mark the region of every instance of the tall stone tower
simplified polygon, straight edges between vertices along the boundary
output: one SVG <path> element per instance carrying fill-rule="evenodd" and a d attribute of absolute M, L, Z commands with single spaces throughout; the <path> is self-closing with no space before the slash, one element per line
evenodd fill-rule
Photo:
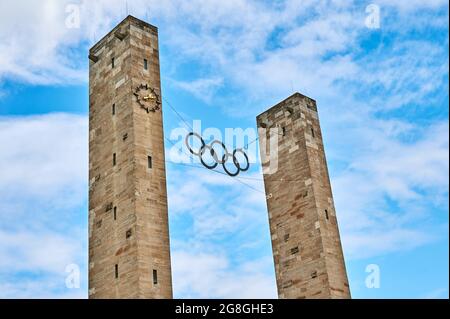
<path fill-rule="evenodd" d="M 269 140 L 269 129 L 278 129 L 278 162 L 277 169 L 264 173 L 264 178 L 277 283 L 279 298 L 350 298 L 350 293 L 330 183 L 317 110 L 315 101 L 303 95 L 296 93 L 257 117 L 258 127 L 266 128 L 266 132 L 260 131 L 260 148 L 263 153 L 265 149 L 264 143 Z M 272 159 L 263 165 L 263 169 L 267 169 Z M 260 156 L 264 160 L 264 153 Z"/>
<path fill-rule="evenodd" d="M 171 274 L 165 165 L 161 103 L 160 72 L 157 28 L 133 17 L 129 16 L 90 49 L 89 118 L 90 129 L 89 140 L 89 298 L 172 298 Z"/>

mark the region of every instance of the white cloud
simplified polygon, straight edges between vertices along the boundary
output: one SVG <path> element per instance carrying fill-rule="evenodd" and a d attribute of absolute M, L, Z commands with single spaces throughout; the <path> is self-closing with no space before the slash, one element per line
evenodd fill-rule
<path fill-rule="evenodd" d="M 15 272 L 28 271 L 36 273 L 42 272 L 47 273 L 57 273 L 64 274 L 65 267 L 70 264 L 75 263 L 85 256 L 81 249 L 81 241 L 77 238 L 71 238 L 62 233 L 54 233 L 45 229 L 41 232 L 37 231 L 6 231 L 0 230 L 0 240 L 2 244 L 0 247 L 0 254 L 2 257 L 0 261 L 0 272 L 11 272 L 13 269 Z"/>
<path fill-rule="evenodd" d="M 353 162 L 352 169 L 359 171 L 365 171 L 367 176 L 371 175 L 374 183 L 380 186 L 384 185 L 384 191 L 393 198 L 402 199 L 416 198 L 420 195 L 417 190 L 430 189 L 436 193 L 445 193 L 448 186 L 448 178 L 449 170 L 448 166 L 449 156 L 448 152 L 449 144 L 448 135 L 449 131 L 448 122 L 443 122 L 432 126 L 426 129 L 418 129 L 421 138 L 416 142 L 411 144 L 398 142 L 400 141 L 393 139 L 380 140 L 373 147 L 373 153 L 380 154 L 376 157 L 370 154 L 362 156 Z"/>
<path fill-rule="evenodd" d="M 448 198 L 448 123 L 441 123 L 425 128 L 414 127 L 388 130 L 385 125 L 368 128 L 361 122 L 362 128 L 353 128 L 350 132 L 358 132 L 353 140 L 358 143 L 355 147 L 359 149 L 358 154 L 349 160 L 347 169 L 331 174 L 334 195 L 345 252 L 352 258 L 363 258 L 386 254 L 397 251 L 408 250 L 438 240 L 444 239 L 449 234 L 439 225 L 433 225 L 426 221 L 440 217 L 433 207 L 444 209 Z M 401 142 L 398 137 L 413 132 L 422 137 L 412 142 L 408 140 Z M 330 148 L 335 152 L 341 153 L 337 145 Z M 390 202 L 396 203 L 394 208 L 390 206 Z"/>
<path fill-rule="evenodd" d="M 161 45 L 166 68 L 176 73 L 177 65 L 200 63 L 204 74 L 189 82 L 172 75 L 174 85 L 187 91 L 209 103 L 216 95 L 217 90 L 224 81 L 252 98 L 248 102 L 275 100 L 289 93 L 292 87 L 315 97 L 339 95 L 338 81 L 357 82 L 357 90 L 366 91 L 379 84 L 386 88 L 379 100 L 368 101 L 376 108 L 385 107 L 396 108 L 421 99 L 427 94 L 439 92 L 445 85 L 446 66 L 439 62 L 446 61 L 443 49 L 424 37 L 412 45 L 401 41 L 392 45 L 383 41 L 383 34 L 403 34 L 418 27 L 409 24 L 421 17 L 416 12 L 427 8 L 427 21 L 434 21 L 434 11 L 445 9 L 445 1 L 381 1 L 383 23 L 378 54 L 361 55 L 361 40 L 374 32 L 364 26 L 365 6 L 355 2 L 317 1 L 286 1 L 273 4 L 239 0 L 227 1 L 163 1 L 128 0 L 129 13 L 154 21 L 159 25 L 162 38 Z M 19 0 L 11 4 L 1 4 L 0 35 L 0 78 L 13 78 L 32 83 L 71 83 L 87 80 L 87 46 L 96 41 L 125 15 L 125 3 L 119 0 L 80 1 L 81 23 L 79 30 L 65 27 L 66 5 L 72 1 L 45 0 L 31 6 L 27 0 Z M 229 107 L 229 102 L 224 110 L 231 114 L 237 110 L 247 116 L 247 112 Z M 19 16 L 23 18 L 20 24 L 12 20 Z M 403 14 L 397 18 L 397 11 Z"/>
<path fill-rule="evenodd" d="M 206 78 L 204 79 L 199 79 L 192 81 L 172 81 L 174 85 L 190 93 L 199 99 L 207 103 L 210 103 L 213 97 L 216 92 L 223 84 L 223 78 Z"/>
<path fill-rule="evenodd" d="M 395 228 L 388 224 L 376 225 L 361 231 L 342 231 L 343 246 L 347 255 L 350 257 L 347 261 L 358 259 L 372 258 L 375 256 L 385 255 L 401 251 L 408 251 L 432 242 L 437 239 L 435 235 L 429 234 L 421 230 L 405 229 L 401 227 Z M 344 224 L 341 219 L 340 225 Z M 345 221 L 349 221 L 346 217 Z"/>
<path fill-rule="evenodd" d="M 173 280 L 175 297 L 190 298 L 277 298 L 273 262 L 270 247 L 270 239 L 265 199 L 261 181 L 244 179 L 240 182 L 234 178 L 200 168 L 179 169 L 169 165 L 168 176 L 169 210 L 171 223 Z M 246 178 L 258 178 L 260 174 L 249 174 Z M 178 228 L 180 224 L 185 225 L 186 221 L 191 221 L 188 227 Z"/>
<path fill-rule="evenodd" d="M 403 12 L 407 13 L 411 11 L 414 11 L 426 9 L 435 9 L 440 7 L 444 7 L 448 5 L 448 2 L 445 0 L 431 0 L 427 1 L 415 0 L 410 1 L 396 0 L 395 1 L 389 0 L 378 0 L 376 3 L 383 7 L 383 6 L 388 7 L 393 7 Z"/>
<path fill-rule="evenodd" d="M 42 275 L 35 279 L 26 280 L 28 279 L 12 280 L 6 283 L 0 276 L 0 295 L 2 299 L 86 299 L 87 295 L 83 289 L 61 289 L 61 286 L 64 286 L 64 278 L 56 276 L 46 276 Z"/>
<path fill-rule="evenodd" d="M 0 154 L 0 167 L 2 167 L 2 178 L 0 182 L 0 190 L 4 196 L 12 196 L 20 192 L 47 200 L 55 198 L 55 193 L 59 193 L 61 189 L 66 187 L 76 194 L 84 193 L 84 187 L 87 183 L 87 118 L 83 116 L 60 114 L 49 114 L 51 115 L 23 117 L 16 118 L 0 117 L 0 144 L 4 150 Z M 83 197 L 79 197 L 75 200 L 79 200 Z"/>
<path fill-rule="evenodd" d="M 247 231 L 249 227 L 253 229 L 268 230 L 264 191 L 262 180 L 258 180 L 259 174 L 246 175 L 256 180 L 251 180 L 234 178 L 201 168 L 189 168 L 182 171 L 170 170 L 168 174 L 169 203 L 170 213 L 178 215 L 188 215 L 192 218 L 194 239 L 200 241 L 206 238 L 216 238 Z M 253 241 L 251 237 L 244 241 Z"/>
<path fill-rule="evenodd" d="M 277 298 L 276 286 L 274 277 L 267 274 L 264 269 L 272 266 L 272 260 L 268 258 L 242 264 L 237 267 L 231 267 L 230 262 L 227 257 L 218 255 L 199 253 L 175 252 L 172 257 L 173 263 L 173 280 L 175 293 L 175 297 L 192 298 L 221 298 L 230 299 L 234 298 L 243 299 L 270 298 L 274 299 Z"/>
<path fill-rule="evenodd" d="M 83 77 L 78 70 L 72 67 L 65 54 L 60 51 L 71 42 L 68 36 L 68 30 L 64 26 L 65 13 L 64 9 L 65 1 L 45 1 L 33 2 L 20 0 L 10 4 L 3 2 L 0 5 L 1 18 L 0 27 L 0 78 L 10 77 L 32 83 L 41 83 L 45 84 L 71 80 L 79 80 Z"/>
<path fill-rule="evenodd" d="M 86 215 L 86 210 L 87 148 L 87 118 L 83 116 L 60 114 L 23 117 L 0 117 L 0 144 L 2 148 L 0 155 L 0 217 L 0 297 L 7 298 L 16 297 L 21 298 L 68 297 L 83 296 L 84 289 L 68 290 L 65 285 L 65 267 L 70 264 L 78 264 L 82 270 L 86 267 L 87 233 L 85 223 L 81 222 Z M 86 275 L 81 280 L 85 283 Z"/>

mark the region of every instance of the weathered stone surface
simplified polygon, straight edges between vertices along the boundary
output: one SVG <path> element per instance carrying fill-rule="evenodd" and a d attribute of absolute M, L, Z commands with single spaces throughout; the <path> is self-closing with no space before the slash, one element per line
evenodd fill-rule
<path fill-rule="evenodd" d="M 90 108 L 89 179 L 90 183 L 89 200 L 89 298 L 172 298 L 172 292 L 164 148 L 162 116 L 161 110 L 148 113 L 139 106 L 133 93 L 136 87 L 142 84 L 148 84 L 161 97 L 160 76 L 157 28 L 135 18 L 129 16 L 90 50 L 90 56 L 96 56 L 90 62 L 89 104 Z M 148 168 L 148 156 L 152 156 L 152 167 Z M 148 70 L 144 70 L 144 59 L 148 60 Z M 154 269 L 157 275 L 157 284 L 154 283 Z M 116 165 L 113 165 L 113 154 L 116 154 Z M 111 66 L 114 57 L 114 68 Z M 118 277 L 116 279 L 116 264 Z"/>
<path fill-rule="evenodd" d="M 285 130 L 285 136 L 279 136 L 278 170 L 272 174 L 265 174 L 264 179 L 269 217 L 278 292 L 280 298 L 350 298 L 350 293 L 332 195 L 317 109 L 315 101 L 303 95 L 296 93 L 257 117 L 258 128 L 266 125 L 268 129 L 278 127 Z M 265 139 L 260 134 L 260 141 Z"/>

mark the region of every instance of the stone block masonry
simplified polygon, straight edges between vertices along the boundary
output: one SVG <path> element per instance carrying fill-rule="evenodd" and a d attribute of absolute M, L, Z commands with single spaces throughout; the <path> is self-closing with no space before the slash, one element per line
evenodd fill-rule
<path fill-rule="evenodd" d="M 260 143 L 269 139 L 269 130 L 275 128 L 279 130 L 278 169 L 264 175 L 264 180 L 269 218 L 273 254 L 279 298 L 351 298 L 342 249 L 324 149 L 316 102 L 306 96 L 296 93 L 257 117 L 257 126 L 266 128 L 267 132 L 260 130 Z M 270 166 L 269 161 L 262 166 Z M 261 150 L 266 148 L 260 145 Z"/>
<path fill-rule="evenodd" d="M 147 112 L 136 102 L 135 88 L 143 84 L 154 89 L 161 98 L 160 72 L 157 28 L 130 15 L 95 45 L 89 52 L 90 65 L 89 84 L 89 284 L 89 298 L 172 298 L 172 286 L 170 256 L 162 110 Z"/>

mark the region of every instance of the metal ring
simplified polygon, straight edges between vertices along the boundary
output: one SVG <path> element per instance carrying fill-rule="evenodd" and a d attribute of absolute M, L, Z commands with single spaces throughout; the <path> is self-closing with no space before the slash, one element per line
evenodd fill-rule
<path fill-rule="evenodd" d="M 198 156 L 202 156 L 200 155 L 202 151 L 202 150 L 206 145 L 202 137 L 197 133 L 192 132 L 188 134 L 185 139 L 185 143 L 187 147 L 191 154 Z M 200 139 L 202 145 L 197 153 L 190 147 L 189 142 L 189 137 L 192 137 L 190 136 L 194 136 Z"/>
<path fill-rule="evenodd" d="M 249 159 L 246 153 L 241 149 L 235 149 L 233 152 L 233 161 L 236 166 L 237 167 L 238 167 L 240 171 L 245 172 L 249 169 L 250 166 Z M 242 153 L 244 156 L 246 160 L 247 164 L 245 169 L 241 167 L 241 166 L 236 157 L 236 153 L 238 153 L 238 152 Z"/>
<path fill-rule="evenodd" d="M 198 155 L 202 164 L 207 168 L 209 169 L 213 169 L 217 167 L 218 164 L 214 157 L 214 151 L 211 146 L 207 145 L 205 145 L 201 148 L 200 153 L 200 155 Z M 213 157 L 214 161 L 214 164 L 213 165 L 209 165 L 204 162 L 203 157 L 204 154 L 206 149 L 209 149 L 210 153 Z"/>
<path fill-rule="evenodd" d="M 232 154 L 228 152 L 228 149 L 222 141 L 216 140 L 212 141 L 209 146 L 206 144 L 201 135 L 192 132 L 187 135 L 186 134 L 185 143 L 191 154 L 198 156 L 203 166 L 211 170 L 215 169 L 220 163 L 228 176 L 234 177 L 238 176 L 240 172 L 244 172 L 250 169 L 250 164 L 248 156 L 242 148 L 234 150 Z M 195 152 L 191 147 L 189 143 L 189 139 L 191 136 L 196 137 L 201 141 L 201 146 L 198 152 Z M 207 149 L 214 160 L 214 164 L 208 164 L 204 161 L 203 157 Z M 231 156 L 233 160 L 233 163 L 237 169 L 236 172 L 230 172 L 226 166 L 226 164 Z M 237 158 L 237 153 L 242 153 L 247 163 L 243 169 Z M 214 144 L 220 144 L 224 152 L 220 161 L 219 157 L 218 153 L 214 149 Z"/>
<path fill-rule="evenodd" d="M 214 140 L 210 145 L 211 149 L 211 154 L 214 158 L 215 161 L 219 164 L 223 164 L 227 161 L 230 154 L 229 154 L 227 149 L 224 143 L 218 140 Z M 221 145 L 224 151 L 224 155 L 226 155 L 226 156 L 225 160 L 223 155 L 222 157 L 222 160 L 219 160 L 217 153 L 214 149 L 213 147 L 216 143 L 217 144 Z"/>
<path fill-rule="evenodd" d="M 240 172 L 241 171 L 239 167 L 240 166 L 238 166 L 234 163 L 235 165 L 237 169 L 238 170 L 234 173 L 230 172 L 226 167 L 226 161 L 223 161 L 225 159 L 225 153 L 224 156 L 222 158 L 223 164 L 222 162 L 222 166 L 224 170 L 229 176 L 233 177 L 237 176 Z M 233 162 L 234 162 L 234 158 L 233 157 Z M 232 154 L 228 154 L 226 155 L 230 155 Z"/>

